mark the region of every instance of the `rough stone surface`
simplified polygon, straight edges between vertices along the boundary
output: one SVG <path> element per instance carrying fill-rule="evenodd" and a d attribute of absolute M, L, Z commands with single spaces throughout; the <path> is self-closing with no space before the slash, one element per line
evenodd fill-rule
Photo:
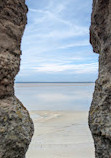
<path fill-rule="evenodd" d="M 21 44 L 21 40 L 27 21 L 26 13 L 28 12 L 27 7 L 25 4 L 25 0 L 0 0 L 0 158 L 24 158 L 32 137 L 33 133 L 33 124 L 28 112 L 24 107 L 20 101 L 14 96 L 14 79 L 19 70 L 20 62 L 20 58 L 21 52 L 20 48 Z"/>
<path fill-rule="evenodd" d="M 91 130 L 93 138 L 94 138 L 95 150 L 95 157 L 98 158 L 111 158 L 111 0 L 93 0 L 93 9 L 91 22 L 90 33 L 90 41 L 93 47 L 94 52 L 99 53 L 99 73 L 98 78 L 96 81 L 95 87 L 95 91 L 93 95 L 93 99 L 89 115 L 89 126 Z"/>

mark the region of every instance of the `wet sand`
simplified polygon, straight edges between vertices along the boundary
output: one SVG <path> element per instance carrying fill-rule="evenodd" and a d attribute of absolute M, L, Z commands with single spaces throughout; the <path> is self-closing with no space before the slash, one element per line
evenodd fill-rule
<path fill-rule="evenodd" d="M 93 141 L 88 127 L 87 122 L 88 113 L 86 112 L 61 111 L 57 112 L 47 111 L 31 111 L 31 117 L 33 118 L 35 129 L 35 131 L 33 139 L 29 149 L 27 153 L 27 158 L 94 158 L 94 152 Z"/>

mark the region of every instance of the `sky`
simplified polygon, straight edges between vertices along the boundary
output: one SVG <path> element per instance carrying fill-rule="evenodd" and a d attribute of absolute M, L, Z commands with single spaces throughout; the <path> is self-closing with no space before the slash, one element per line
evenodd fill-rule
<path fill-rule="evenodd" d="M 91 15 L 92 5 L 92 1 L 86 0 L 36 0 L 27 0 L 26 3 L 29 9 L 28 15 L 28 22 L 22 39 L 22 43 L 21 47 L 22 51 L 20 71 L 16 78 L 16 82 L 84 82 L 91 81 L 91 82 L 95 81 L 97 77 L 98 67 L 98 55 L 93 52 L 92 47 L 89 42 L 89 31 Z"/>

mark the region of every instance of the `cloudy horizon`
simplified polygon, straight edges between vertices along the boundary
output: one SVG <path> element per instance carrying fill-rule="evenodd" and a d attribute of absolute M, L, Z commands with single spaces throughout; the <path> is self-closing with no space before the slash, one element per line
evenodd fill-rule
<path fill-rule="evenodd" d="M 91 1 L 87 0 L 85 2 L 82 0 L 70 0 L 66 1 L 60 0 L 61 1 L 53 0 L 41 0 L 36 1 L 32 0 L 33 1 L 26 1 L 29 9 L 28 16 L 28 23 L 26 27 L 22 41 L 22 48 L 21 46 L 22 51 L 21 64 L 21 69 L 19 73 L 16 78 L 16 82 L 88 82 L 93 82 L 97 78 L 98 64 L 98 55 L 93 53 L 92 48 L 89 42 L 89 33 L 90 19 L 92 6 Z"/>

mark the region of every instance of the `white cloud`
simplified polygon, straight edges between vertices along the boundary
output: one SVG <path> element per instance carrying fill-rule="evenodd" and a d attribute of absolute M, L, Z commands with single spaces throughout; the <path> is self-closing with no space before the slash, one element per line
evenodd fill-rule
<path fill-rule="evenodd" d="M 92 73 L 97 73 L 97 58 L 91 54 L 91 50 L 89 46 L 89 38 L 88 40 L 89 32 L 89 24 L 90 18 L 89 14 L 91 8 L 89 0 L 86 0 L 84 4 L 82 0 L 70 0 L 66 1 L 62 0 L 61 1 L 55 0 L 50 0 L 36 1 L 32 1 L 26 2 L 29 3 L 28 24 L 26 28 L 22 42 L 22 47 L 23 53 L 22 58 L 21 73 L 19 73 L 19 76 L 29 76 L 26 74 L 33 74 L 44 73 L 44 77 L 46 73 L 54 74 L 61 73 L 65 73 L 69 75 L 69 73 L 81 74 Z"/>
<path fill-rule="evenodd" d="M 67 44 L 63 46 L 60 46 L 59 49 L 62 49 L 74 47 L 78 47 L 79 46 L 80 47 L 87 46 L 91 45 L 89 43 L 89 41 L 85 40 L 81 41 L 78 41 L 74 43 Z"/>
<path fill-rule="evenodd" d="M 91 63 L 89 64 L 76 64 L 78 65 L 72 64 L 74 65 L 68 64 L 63 65 L 61 64 L 45 64 L 41 66 L 35 67 L 33 67 L 33 71 L 34 70 L 37 72 L 51 73 L 58 72 L 65 72 L 63 71 L 67 72 L 69 71 L 70 73 L 81 74 L 89 73 L 93 73 L 97 72 L 98 63 Z"/>

